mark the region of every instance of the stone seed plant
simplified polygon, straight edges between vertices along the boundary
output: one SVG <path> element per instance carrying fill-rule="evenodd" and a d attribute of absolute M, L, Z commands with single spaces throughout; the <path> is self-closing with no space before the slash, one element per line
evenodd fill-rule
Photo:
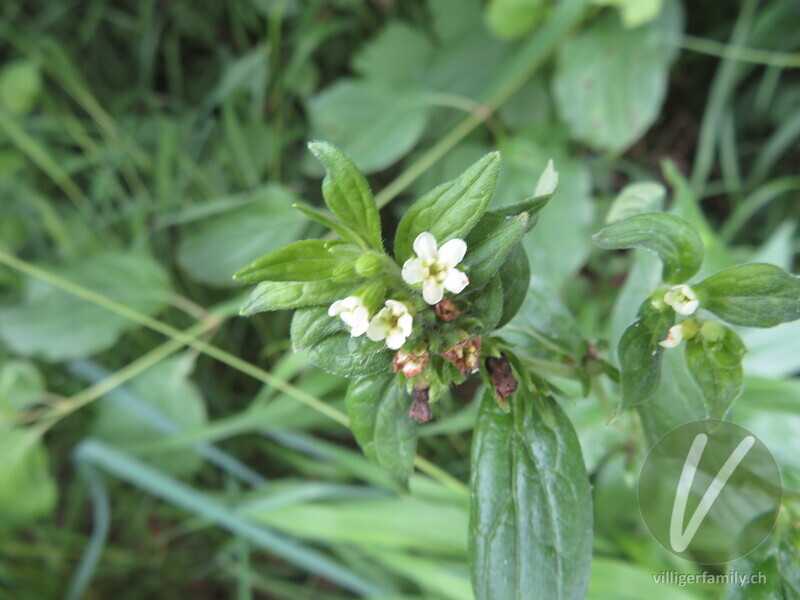
<path fill-rule="evenodd" d="M 586 596 L 592 549 L 592 505 L 589 482 L 575 430 L 556 399 L 560 393 L 544 363 L 525 356 L 513 342 L 504 339 L 503 328 L 519 310 L 528 292 L 532 269 L 521 243 L 556 189 L 559 178 L 552 162 L 545 167 L 532 198 L 488 211 L 500 170 L 500 153 L 487 154 L 454 179 L 436 187 L 412 204 L 396 227 L 392 252 L 388 252 L 379 212 L 366 179 L 342 150 L 319 140 L 308 146 L 327 171 L 321 187 L 330 216 L 307 206 L 296 207 L 332 231 L 327 239 L 295 241 L 237 271 L 236 280 L 257 285 L 240 312 L 247 316 L 264 311 L 294 309 L 290 335 L 294 347 L 322 369 L 351 379 L 345 401 L 353 434 L 365 454 L 405 489 L 414 466 L 418 428 L 436 416 L 438 399 L 471 376 L 479 377 L 485 390 L 472 442 L 470 552 L 473 586 L 477 600 L 523 598 L 572 599 Z M 661 258 L 663 284 L 642 301 L 636 320 L 626 329 L 615 352 L 604 358 L 597 348 L 586 344 L 572 366 L 587 390 L 593 378 L 606 376 L 618 383 L 620 402 L 615 415 L 652 397 L 659 383 L 664 353 L 683 351 L 683 360 L 705 401 L 707 418 L 722 420 L 742 390 L 745 347 L 733 327 L 770 327 L 800 318 L 800 279 L 770 264 L 745 264 L 724 269 L 699 282 L 692 281 L 703 263 L 704 240 L 685 219 L 665 212 L 646 212 L 625 203 L 613 205 L 605 227 L 593 237 L 602 249 L 645 248 Z"/>

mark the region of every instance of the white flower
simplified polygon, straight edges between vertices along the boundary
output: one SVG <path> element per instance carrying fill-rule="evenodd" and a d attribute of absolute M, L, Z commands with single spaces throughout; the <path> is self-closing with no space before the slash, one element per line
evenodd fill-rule
<path fill-rule="evenodd" d="M 402 276 L 406 283 L 411 284 L 422 283 L 422 292 L 423 298 L 427 304 L 434 305 L 442 300 L 445 290 L 455 294 L 459 293 L 470 283 L 466 274 L 454 267 L 462 261 L 467 250 L 467 245 L 463 240 L 456 238 L 448 241 L 439 248 L 433 235 L 428 232 L 422 232 L 414 242 L 413 247 L 418 257 L 407 260 L 403 265 Z"/>
<path fill-rule="evenodd" d="M 377 341 L 385 340 L 389 349 L 398 350 L 405 342 L 412 330 L 413 318 L 407 306 L 402 302 L 390 299 L 385 302 L 385 306 L 370 322 L 366 332 L 370 340 Z"/>
<path fill-rule="evenodd" d="M 356 296 L 351 296 L 334 302 L 329 308 L 328 313 L 330 317 L 339 316 L 351 329 L 351 336 L 356 337 L 362 335 L 367 331 L 369 323 L 369 311 L 360 298 Z"/>
<path fill-rule="evenodd" d="M 690 339 L 695 336 L 698 330 L 697 325 L 691 318 L 671 327 L 668 332 L 666 339 L 659 342 L 661 346 L 668 349 L 677 347 L 682 341 Z"/>
<path fill-rule="evenodd" d="M 686 316 L 692 315 L 697 309 L 699 305 L 699 301 L 691 287 L 685 284 L 674 286 L 664 295 L 664 301 L 674 309 L 679 314 Z"/>

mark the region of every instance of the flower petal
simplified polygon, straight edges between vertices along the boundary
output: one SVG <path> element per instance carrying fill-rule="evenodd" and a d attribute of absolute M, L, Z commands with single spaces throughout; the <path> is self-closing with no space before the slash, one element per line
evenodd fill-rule
<path fill-rule="evenodd" d="M 423 232 L 417 236 L 413 244 L 413 248 L 419 258 L 425 261 L 435 260 L 437 255 L 437 243 L 433 235 L 428 232 Z"/>
<path fill-rule="evenodd" d="M 452 268 L 448 270 L 447 275 L 443 283 L 444 288 L 450 292 L 456 294 L 460 293 L 469 283 L 469 279 L 465 273 L 457 269 Z"/>
<path fill-rule="evenodd" d="M 467 245 L 465 241 L 459 238 L 455 238 L 448 241 L 439 249 L 438 256 L 439 263 L 449 269 L 454 267 L 462 261 L 467 251 Z"/>
<path fill-rule="evenodd" d="M 393 328 L 389 333 L 386 339 L 386 343 L 389 348 L 393 350 L 399 349 L 405 342 L 407 336 L 401 331 L 397 328 Z"/>
<path fill-rule="evenodd" d="M 402 269 L 402 277 L 405 282 L 412 285 L 420 282 L 423 280 L 424 270 L 421 260 L 417 258 L 415 259 L 410 259 L 405 262 Z"/>
<path fill-rule="evenodd" d="M 387 322 L 385 313 L 386 309 L 384 309 L 369 322 L 366 333 L 368 338 L 374 341 L 380 341 L 386 338 L 390 329 Z"/>
<path fill-rule="evenodd" d="M 390 299 L 385 302 L 387 313 L 387 317 L 390 315 L 399 316 L 408 313 L 408 307 L 404 303 L 397 300 Z"/>
<path fill-rule="evenodd" d="M 673 304 L 673 307 L 676 312 L 682 315 L 687 316 L 692 315 L 697 309 L 699 305 L 699 300 L 691 300 L 683 303 L 677 303 Z"/>
<path fill-rule="evenodd" d="M 343 304 L 343 300 L 337 300 L 331 304 L 328 311 L 328 315 L 332 317 L 336 316 L 346 310 L 346 308 Z"/>
<path fill-rule="evenodd" d="M 444 287 L 442 283 L 432 279 L 428 279 L 423 282 L 422 291 L 423 298 L 426 303 L 430 305 L 434 305 L 442 300 L 444 293 Z"/>
<path fill-rule="evenodd" d="M 407 313 L 400 316 L 397 320 L 397 326 L 406 336 L 410 335 L 412 330 L 413 324 L 413 317 Z"/>

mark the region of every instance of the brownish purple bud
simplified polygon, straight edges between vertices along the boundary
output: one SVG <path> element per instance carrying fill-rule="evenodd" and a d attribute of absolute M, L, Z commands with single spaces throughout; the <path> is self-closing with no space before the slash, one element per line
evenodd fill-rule
<path fill-rule="evenodd" d="M 429 402 L 429 388 L 413 389 L 413 403 L 409 413 L 409 416 L 421 424 L 430 421 L 433 417 L 431 408 Z"/>
<path fill-rule="evenodd" d="M 455 365 L 464 377 L 470 372 L 477 372 L 479 369 L 480 354 L 482 338 L 479 336 L 468 338 L 457 344 L 441 355 Z"/>
<path fill-rule="evenodd" d="M 488 358 L 486 362 L 489 378 L 493 386 L 497 398 L 502 402 L 517 389 L 518 383 L 511 370 L 508 360 L 504 355 L 498 358 L 492 357 Z"/>
<path fill-rule="evenodd" d="M 452 300 L 445 298 L 436 304 L 434 308 L 436 315 L 442 320 L 448 322 L 456 318 L 461 312 Z"/>

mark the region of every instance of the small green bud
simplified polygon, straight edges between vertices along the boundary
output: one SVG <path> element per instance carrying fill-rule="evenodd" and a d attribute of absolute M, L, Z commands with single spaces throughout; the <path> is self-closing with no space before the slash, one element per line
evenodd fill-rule
<path fill-rule="evenodd" d="M 381 273 L 384 269 L 386 260 L 385 256 L 376 252 L 366 252 L 356 260 L 355 269 L 358 274 L 364 277 L 370 277 Z"/>
<path fill-rule="evenodd" d="M 725 337 L 726 331 L 726 327 L 718 321 L 708 320 L 709 321 L 704 321 L 700 328 L 701 337 L 710 342 L 719 342 Z"/>

